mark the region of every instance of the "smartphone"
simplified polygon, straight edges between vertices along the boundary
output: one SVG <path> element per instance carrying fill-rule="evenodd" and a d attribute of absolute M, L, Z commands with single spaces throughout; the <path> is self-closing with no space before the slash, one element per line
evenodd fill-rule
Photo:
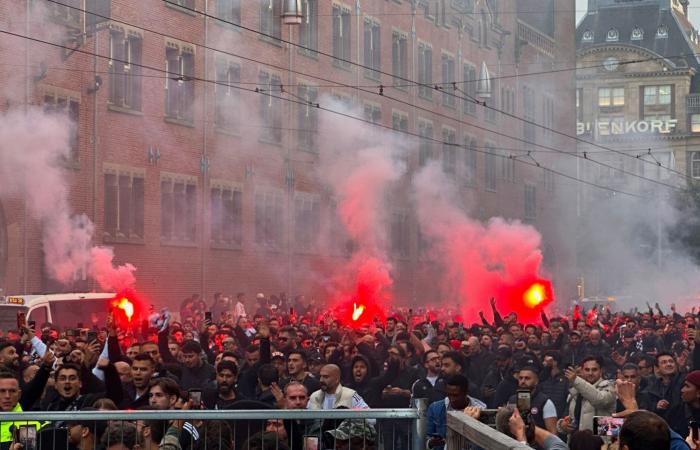
<path fill-rule="evenodd" d="M 199 389 L 191 389 L 189 391 L 188 390 L 191 402 L 194 409 L 200 409 L 201 407 L 201 401 L 202 391 Z"/>
<path fill-rule="evenodd" d="M 690 430 L 691 428 L 691 432 L 692 440 L 696 441 L 700 439 L 699 427 L 699 423 L 696 421 L 691 419 L 688 423 Z"/>
<path fill-rule="evenodd" d="M 304 436 L 303 446 L 303 450 L 318 450 L 318 437 L 316 436 Z"/>
<path fill-rule="evenodd" d="M 36 321 L 32 320 L 28 321 L 28 328 L 33 329 L 37 328 L 36 327 Z"/>
<path fill-rule="evenodd" d="M 205 321 L 205 323 L 210 324 L 212 324 L 213 323 L 211 310 L 204 313 Z"/>
<path fill-rule="evenodd" d="M 292 315 L 294 315 L 294 308 L 292 307 L 290 307 L 289 312 L 290 317 Z"/>
<path fill-rule="evenodd" d="M 87 339 L 88 343 L 90 343 L 96 340 L 97 340 L 97 332 L 95 331 L 88 331 L 87 334 Z"/>
<path fill-rule="evenodd" d="M 608 416 L 595 416 L 593 419 L 593 430 L 596 435 L 601 436 L 606 436 L 619 437 L 619 432 L 621 427 L 624 422 L 624 418 L 615 418 Z"/>
<path fill-rule="evenodd" d="M 531 408 L 531 393 L 529 390 L 519 389 L 516 395 L 516 406 L 518 410 L 523 417 L 529 416 Z"/>
<path fill-rule="evenodd" d="M 23 450 L 37 450 L 37 429 L 35 425 L 24 425 L 17 428 L 17 435 L 16 439 L 22 446 Z"/>
<path fill-rule="evenodd" d="M 18 312 L 17 315 L 17 328 L 20 330 L 25 327 L 26 327 L 26 313 L 24 312 Z"/>

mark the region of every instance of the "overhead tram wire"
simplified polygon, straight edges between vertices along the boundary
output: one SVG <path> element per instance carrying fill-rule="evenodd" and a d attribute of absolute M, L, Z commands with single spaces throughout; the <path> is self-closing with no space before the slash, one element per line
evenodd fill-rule
<path fill-rule="evenodd" d="M 223 22 L 270 39 L 330 58 L 337 61 L 368 70 L 372 70 L 380 74 L 411 83 L 419 87 L 426 87 L 430 89 L 436 89 L 435 85 L 422 83 L 400 76 L 395 76 L 381 70 L 375 70 L 374 68 L 342 58 L 337 57 L 326 52 L 310 48 L 279 37 L 274 36 L 234 22 L 225 20 L 192 7 L 177 5 L 177 6 L 196 14 Z M 652 183 L 666 187 L 673 190 L 679 190 L 677 186 L 672 185 L 612 166 L 595 161 L 570 152 L 560 151 L 563 154 L 592 161 L 610 169 L 636 178 L 643 179 Z M 528 144 L 550 149 L 556 151 L 556 149 L 498 132 L 450 117 L 432 110 L 427 110 L 432 114 L 474 127 L 508 138 Z M 413 108 L 421 108 L 416 105 L 393 98 L 384 94 L 383 96 L 405 104 Z M 655 163 L 642 159 L 631 157 L 645 163 L 658 167 Z M 466 101 L 468 99 L 449 93 L 456 98 Z M 170 0 L 164 0 L 164 2 L 172 5 L 176 4 Z M 561 134 L 561 132 L 545 127 L 551 131 Z M 513 118 L 525 121 L 517 116 L 513 116 Z M 572 139 L 578 138 L 563 134 Z M 629 158 L 630 156 L 623 153 L 619 153 Z M 542 124 L 536 124 L 540 127 L 544 127 Z M 663 168 L 675 172 L 673 169 Z"/>
<path fill-rule="evenodd" d="M 567 179 L 616 194 L 620 194 L 639 199 L 649 199 L 644 196 L 588 181 L 535 163 L 488 151 L 480 150 L 473 150 L 478 153 L 491 155 L 503 159 L 510 159 L 532 167 L 536 167 Z M 392 127 L 343 112 L 333 110 L 316 103 L 317 109 L 377 127 L 386 129 L 392 132 L 409 136 L 423 140 L 427 140 L 444 145 L 465 148 L 457 144 L 426 137 L 413 132 L 397 130 Z M 125 63 L 126 61 L 68 46 L 0 29 L 0 33 L 67 50 L 73 50 L 79 53 L 104 59 Z M 199 77 L 188 77 L 190 81 L 197 81 L 226 86 L 252 93 L 269 96 L 284 101 L 307 106 L 310 102 L 301 102 L 296 100 L 263 93 L 259 90 L 249 89 L 238 86 L 225 84 Z M 166 70 L 132 62 L 135 66 L 161 73 L 172 74 Z"/>

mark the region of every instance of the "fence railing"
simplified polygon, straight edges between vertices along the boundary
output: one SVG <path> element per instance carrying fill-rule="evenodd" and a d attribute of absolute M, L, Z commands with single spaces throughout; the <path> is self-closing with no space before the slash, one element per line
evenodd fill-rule
<path fill-rule="evenodd" d="M 447 419 L 447 436 L 446 441 L 448 450 L 459 450 L 477 447 L 489 450 L 518 450 L 531 449 L 531 447 L 517 441 L 487 425 L 461 412 L 448 412 Z"/>
<path fill-rule="evenodd" d="M 125 448 L 130 449 L 127 441 L 130 427 L 132 434 L 142 435 L 141 428 L 151 421 L 160 422 L 165 429 L 170 427 L 170 421 L 185 421 L 180 427 L 182 450 L 346 450 L 344 437 L 357 438 L 371 445 L 362 446 L 367 450 L 425 450 L 426 402 L 418 401 L 413 409 L 378 409 L 356 410 L 345 409 L 323 410 L 144 410 L 122 411 L 46 411 L 11 413 L 0 413 L 0 432 L 14 426 L 12 441 L 23 445 L 23 450 L 61 450 L 78 447 L 92 449 L 98 448 L 100 436 L 86 447 L 83 442 L 75 442 L 74 424 L 95 428 L 95 435 L 107 436 L 106 443 L 116 444 L 124 441 Z M 22 428 L 29 428 L 31 432 L 15 433 Z M 109 427 L 116 427 L 115 431 L 110 434 Z"/>

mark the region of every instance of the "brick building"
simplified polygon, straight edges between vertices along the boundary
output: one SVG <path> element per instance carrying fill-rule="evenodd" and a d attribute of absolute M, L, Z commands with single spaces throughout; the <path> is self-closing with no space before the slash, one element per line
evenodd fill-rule
<path fill-rule="evenodd" d="M 16 84 L 2 109 L 30 103 L 67 111 L 76 122 L 74 158 L 64 164 L 75 212 L 84 212 L 96 223 L 95 243 L 114 246 L 118 261 L 137 265 L 138 289 L 158 304 L 175 303 L 195 292 L 209 299 L 214 292 L 303 292 L 322 297 L 321 282 L 335 262 L 348 258 L 350 245 L 338 229 L 334 200 L 313 175 L 320 153 L 317 110 L 305 104 L 329 95 L 363 110 L 365 118 L 397 129 L 463 145 L 457 148 L 415 138 L 408 162 L 412 172 L 430 159 L 440 159 L 446 176 L 453 177 L 478 220 L 498 215 L 530 222 L 544 234 L 545 261 L 562 295 L 569 296 L 571 250 L 563 231 L 570 217 L 554 200 L 572 187 L 552 174 L 524 161 L 562 170 L 570 163 L 565 156 L 533 153 L 542 144 L 573 152 L 572 141 L 506 114 L 510 114 L 574 135 L 574 72 L 548 71 L 570 66 L 574 52 L 574 1 L 554 0 L 503 2 L 482 0 L 302 1 L 305 15 L 301 25 L 290 26 L 280 23 L 281 2 L 228 0 L 104 1 L 62 0 L 113 19 L 107 21 L 47 0 L 0 0 L 0 21 L 4 29 L 62 44 L 62 48 L 11 36 L 0 49 L 0 61 L 24 61 L 17 66 L 0 64 L 1 78 Z M 40 225 L 25 216 L 22 198 L 2 198 L 0 204 L 0 286 L 6 293 L 87 289 L 95 288 L 88 279 L 71 286 L 58 286 L 43 273 Z M 420 257 L 419 234 L 408 199 L 398 194 L 387 225 L 396 273 L 396 295 L 404 304 L 436 295 L 430 263 Z M 462 99 L 479 95 L 492 109 Z M 30 7 L 40 3 L 41 14 Z"/>

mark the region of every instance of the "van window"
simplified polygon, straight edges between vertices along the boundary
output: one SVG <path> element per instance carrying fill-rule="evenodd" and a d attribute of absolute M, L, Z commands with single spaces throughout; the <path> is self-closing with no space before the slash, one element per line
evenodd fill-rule
<path fill-rule="evenodd" d="M 50 305 L 53 323 L 63 328 L 73 328 L 77 327 L 78 323 L 82 322 L 84 326 L 89 328 L 93 326 L 93 319 L 98 323 L 94 324 L 100 327 L 105 326 L 106 322 L 106 318 L 109 312 L 110 308 L 111 299 L 101 299 L 91 300 L 84 299 L 80 300 L 75 300 L 55 302 L 51 302 Z"/>
<path fill-rule="evenodd" d="M 43 305 L 36 308 L 31 311 L 27 320 L 36 322 L 37 329 L 48 321 L 47 312 L 47 306 Z"/>
<path fill-rule="evenodd" d="M 0 329 L 5 331 L 10 330 L 17 330 L 17 313 L 27 311 L 27 307 L 22 307 L 6 305 L 0 305 Z"/>

